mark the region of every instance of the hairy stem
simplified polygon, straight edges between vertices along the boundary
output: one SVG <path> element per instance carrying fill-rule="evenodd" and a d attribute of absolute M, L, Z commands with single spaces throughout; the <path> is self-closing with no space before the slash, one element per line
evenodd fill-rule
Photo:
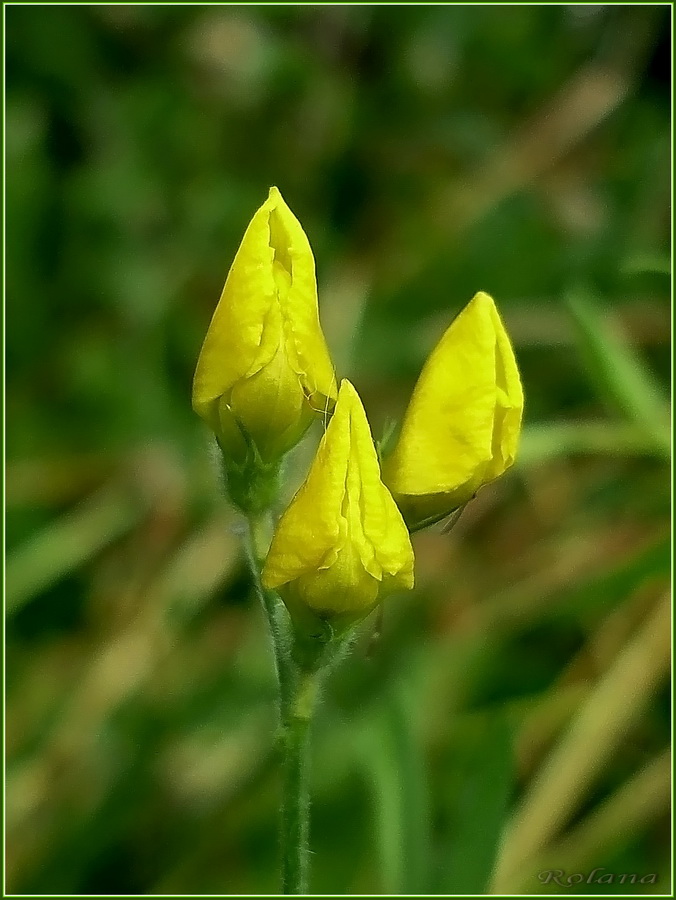
<path fill-rule="evenodd" d="M 302 667 L 294 657 L 293 631 L 287 610 L 277 594 L 264 588 L 261 579 L 261 571 L 271 538 L 272 522 L 269 514 L 248 516 L 247 551 L 255 588 L 266 614 L 269 623 L 280 699 L 280 745 L 282 765 L 281 845 L 282 859 L 282 885 L 284 894 L 302 894 L 307 893 L 309 853 L 309 792 L 308 775 L 310 748 L 309 739 L 310 727 L 318 686 L 318 665 Z"/>
<path fill-rule="evenodd" d="M 317 691 L 317 678 L 315 673 L 302 673 L 296 678 L 287 712 L 282 724 L 283 783 L 282 792 L 282 885 L 284 894 L 306 894 L 308 886 L 309 844 L 309 766 L 310 746 L 309 737 L 311 720 Z"/>

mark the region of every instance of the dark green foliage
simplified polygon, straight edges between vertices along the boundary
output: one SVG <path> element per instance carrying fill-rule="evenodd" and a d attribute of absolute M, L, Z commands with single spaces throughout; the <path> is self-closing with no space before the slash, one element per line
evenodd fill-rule
<path fill-rule="evenodd" d="M 27 6 L 6 8 L 7 617 L 7 890 L 15 894 L 262 893 L 277 889 L 277 772 L 272 754 L 274 681 L 264 621 L 244 580 L 235 517 L 225 506 L 203 426 L 190 409 L 191 378 L 204 334 L 245 225 L 275 183 L 304 226 L 316 255 L 322 319 L 339 374 L 355 380 L 376 433 L 400 418 L 424 358 L 458 310 L 480 289 L 493 293 L 515 343 L 527 399 L 520 463 L 502 481 L 481 491 L 449 534 L 416 534 L 417 589 L 386 603 L 377 638 L 371 621 L 351 657 L 330 679 L 316 727 L 313 764 L 312 887 L 326 893 L 486 891 L 504 824 L 588 694 L 640 629 L 669 580 L 670 170 L 670 10 L 663 6 Z M 663 750 L 670 733 L 663 681 L 567 824 L 578 824 Z M 657 804 L 599 851 L 598 863 L 613 871 L 659 872 L 659 891 L 669 892 L 669 835 L 665 811 Z M 619 885 L 591 885 L 595 893 L 622 892 Z M 304 450 L 290 464 L 297 485 Z"/>

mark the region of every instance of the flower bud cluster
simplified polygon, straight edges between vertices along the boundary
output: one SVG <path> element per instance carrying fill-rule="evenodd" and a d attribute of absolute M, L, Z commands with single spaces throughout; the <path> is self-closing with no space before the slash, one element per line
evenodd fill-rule
<path fill-rule="evenodd" d="M 193 384 L 193 408 L 213 430 L 221 449 L 232 500 L 247 513 L 270 504 L 269 485 L 283 455 L 299 442 L 316 416 L 331 415 L 306 479 L 279 520 L 262 572 L 263 586 L 279 593 L 296 623 L 311 615 L 340 628 L 360 620 L 390 592 L 413 587 L 414 558 L 409 532 L 442 519 L 468 502 L 482 486 L 496 479 L 512 465 L 517 452 L 524 396 L 510 341 L 491 296 L 479 291 L 451 324 L 425 363 L 402 421 L 398 442 L 381 466 L 361 399 L 349 380 L 338 384 L 319 320 L 314 258 L 305 232 L 275 187 L 248 227 L 231 268 L 200 353 Z"/>

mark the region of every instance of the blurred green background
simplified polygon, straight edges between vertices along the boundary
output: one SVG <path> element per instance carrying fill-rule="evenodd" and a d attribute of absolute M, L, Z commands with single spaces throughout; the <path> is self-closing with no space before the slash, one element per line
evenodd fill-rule
<path fill-rule="evenodd" d="M 362 395 L 376 435 L 402 413 L 424 358 L 458 310 L 481 288 L 494 294 L 515 343 L 528 402 L 520 461 L 506 478 L 482 491 L 452 532 L 416 535 L 417 590 L 387 602 L 378 641 L 372 626 L 328 686 L 315 729 L 312 889 L 321 893 L 670 893 L 669 725 L 670 41 L 670 6 L 106 6 L 6 6 L 6 193 L 7 890 L 14 893 L 263 893 L 277 890 L 274 684 L 268 642 L 239 551 L 236 520 L 221 497 L 205 430 L 190 409 L 191 378 L 204 333 L 244 228 L 274 183 L 303 223 L 316 254 L 322 319 L 339 375 L 349 375 Z M 590 873 L 597 866 L 616 874 L 657 875 L 657 884 L 541 885 L 538 872 Z"/>

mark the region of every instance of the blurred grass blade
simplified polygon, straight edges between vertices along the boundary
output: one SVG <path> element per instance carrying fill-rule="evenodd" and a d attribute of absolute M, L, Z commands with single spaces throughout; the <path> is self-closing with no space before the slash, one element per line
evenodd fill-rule
<path fill-rule="evenodd" d="M 671 753 L 668 748 L 625 782 L 561 840 L 554 845 L 536 864 L 535 870 L 543 871 L 557 867 L 569 872 L 587 871 L 604 862 L 607 858 L 638 838 L 656 819 L 669 812 L 671 779 Z M 528 889 L 524 883 L 520 890 Z"/>
<path fill-rule="evenodd" d="M 387 696 L 383 697 L 383 707 L 365 729 L 363 744 L 366 764 L 372 779 L 374 789 L 377 838 L 379 844 L 382 878 L 382 890 L 388 894 L 419 894 L 427 891 L 429 879 L 429 816 L 427 786 L 423 752 L 416 733 L 414 705 L 402 681 L 392 686 Z"/>
<path fill-rule="evenodd" d="M 627 550 L 622 558 L 603 562 L 591 571 L 583 570 L 573 581 L 568 572 L 563 584 L 537 581 L 525 590 L 522 586 L 510 587 L 486 599 L 482 604 L 481 627 L 488 632 L 505 634 L 527 628 L 534 623 L 580 616 L 604 616 L 651 581 L 668 586 L 671 566 L 671 538 L 668 532 L 653 538 L 635 550 Z"/>
<path fill-rule="evenodd" d="M 556 422 L 528 425 L 523 430 L 517 461 L 517 465 L 533 465 L 546 460 L 581 454 L 593 454 L 617 456 L 658 456 L 669 459 L 670 449 L 667 441 L 656 442 L 653 436 L 646 434 L 642 427 L 622 422 Z"/>
<path fill-rule="evenodd" d="M 134 504 L 126 491 L 118 487 L 108 487 L 92 496 L 60 518 L 54 521 L 9 555 L 6 561 L 6 616 L 10 617 L 41 591 L 81 565 L 119 536 L 132 528 L 142 514 L 141 504 Z"/>
<path fill-rule="evenodd" d="M 445 853 L 449 863 L 442 862 L 440 893 L 463 896 L 480 895 L 485 892 L 497 855 L 499 840 L 505 823 L 514 777 L 514 759 L 512 734 L 506 716 L 492 712 L 478 721 L 479 728 L 465 730 L 462 746 L 453 745 L 451 751 L 457 757 L 448 763 L 458 769 L 454 783 L 454 795 L 449 798 L 450 822 L 449 845 Z"/>
<path fill-rule="evenodd" d="M 519 804 L 506 831 L 490 892 L 502 895 L 515 892 L 516 887 L 529 873 L 535 877 L 537 870 L 536 861 L 558 836 L 584 801 L 633 723 L 644 710 L 668 676 L 671 652 L 671 598 L 667 593 L 656 605 L 638 632 L 625 646 L 612 665 L 588 694 L 566 732 L 542 765 Z"/>
<path fill-rule="evenodd" d="M 621 268 L 621 273 L 626 276 L 643 275 L 643 274 L 654 275 L 662 275 L 668 277 L 671 275 L 671 261 L 668 255 L 654 254 L 642 254 L 630 258 L 625 262 Z"/>
<path fill-rule="evenodd" d="M 551 604 L 556 615 L 580 614 L 585 615 L 596 611 L 600 612 L 609 611 L 626 599 L 630 597 L 645 584 L 655 579 L 663 579 L 667 584 L 671 565 L 671 539 L 668 534 L 648 543 L 632 554 L 624 557 L 615 563 L 604 567 L 603 571 L 587 579 L 556 596 Z"/>
<path fill-rule="evenodd" d="M 668 455 L 671 447 L 668 403 L 660 387 L 640 358 L 605 318 L 593 300 L 581 289 L 569 292 L 566 300 L 577 333 L 578 343 L 590 373 L 598 387 L 629 421 L 640 427 L 644 434 L 653 441 L 656 449 Z"/>

